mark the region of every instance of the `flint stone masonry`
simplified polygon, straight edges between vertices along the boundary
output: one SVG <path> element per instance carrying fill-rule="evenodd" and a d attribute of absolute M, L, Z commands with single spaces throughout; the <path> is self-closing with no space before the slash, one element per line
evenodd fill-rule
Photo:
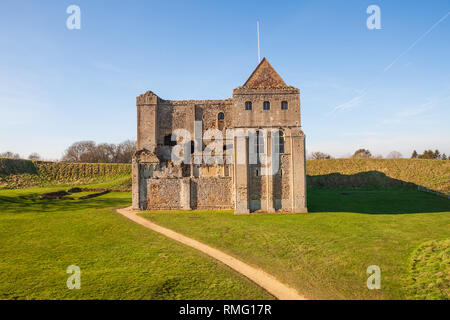
<path fill-rule="evenodd" d="M 133 209 L 153 210 L 234 209 L 235 214 L 243 214 L 265 212 L 274 212 L 307 213 L 306 198 L 305 153 L 305 136 L 301 128 L 300 105 L 300 90 L 287 85 L 264 57 L 244 85 L 234 89 L 232 98 L 221 100 L 193 100 L 175 101 L 162 99 L 150 91 L 137 97 L 137 150 L 133 158 Z M 265 130 L 279 130 L 282 134 L 284 150 L 279 156 L 280 169 L 272 175 L 263 175 L 264 167 L 260 164 L 249 164 L 249 142 L 248 131 Z M 232 160 L 232 163 L 195 164 L 194 159 L 200 159 L 210 141 L 204 141 L 200 147 L 195 137 L 203 136 L 208 129 L 216 129 L 222 132 L 224 141 L 224 158 Z M 176 129 L 185 129 L 190 133 L 192 141 L 186 143 L 186 150 L 194 149 L 191 159 L 191 164 L 175 163 L 171 157 L 171 151 L 175 142 L 171 142 L 171 136 Z M 273 137 L 269 133 L 263 143 L 264 151 L 273 158 L 271 151 Z M 233 137 L 226 136 L 226 129 L 240 129 Z M 237 152 L 236 145 L 243 143 L 244 153 Z M 202 122 L 201 128 L 197 129 L 194 124 L 196 120 Z M 268 110 L 263 107 L 265 103 L 271 104 Z M 245 107 L 251 102 L 251 110 Z"/>

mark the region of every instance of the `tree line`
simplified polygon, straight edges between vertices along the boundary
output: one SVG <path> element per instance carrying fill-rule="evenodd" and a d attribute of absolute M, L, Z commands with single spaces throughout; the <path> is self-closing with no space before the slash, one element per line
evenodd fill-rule
<path fill-rule="evenodd" d="M 127 140 L 118 144 L 113 144 L 103 143 L 97 144 L 93 141 L 80 141 L 74 143 L 66 149 L 63 156 L 59 161 L 68 162 L 97 163 L 131 163 L 132 156 L 136 148 L 136 142 L 131 140 Z M 410 157 L 413 159 L 425 159 L 450 160 L 445 153 L 441 154 L 439 150 L 425 150 L 422 154 L 418 154 L 415 149 Z M 380 155 L 374 155 L 367 149 L 362 148 L 357 150 L 351 155 L 343 158 L 361 159 L 368 158 L 373 158 L 377 159 L 384 158 Z M 323 159 L 332 159 L 332 155 L 318 151 L 308 155 L 308 159 L 314 160 Z M 19 154 L 8 151 L 0 154 L 0 158 L 21 159 Z M 386 157 L 386 159 L 395 159 L 404 157 L 399 151 L 391 151 Z M 31 153 L 28 157 L 29 160 L 41 160 L 41 156 L 36 153 Z"/>
<path fill-rule="evenodd" d="M 97 144 L 93 141 L 83 141 L 75 142 L 66 149 L 60 161 L 65 162 L 97 163 L 131 163 L 132 157 L 136 147 L 136 142 L 131 140 L 127 140 L 118 144 L 101 143 Z M 0 158 L 21 159 L 21 157 L 18 153 L 14 153 L 10 151 L 0 153 Z M 31 153 L 28 157 L 29 160 L 40 160 L 43 158 L 37 153 Z"/>
<path fill-rule="evenodd" d="M 372 155 L 372 153 L 367 149 L 358 149 L 351 155 L 346 156 L 341 158 L 363 159 L 366 158 L 375 158 L 379 159 L 384 158 L 380 155 Z M 333 157 L 329 154 L 318 151 L 319 152 L 314 152 L 307 158 L 312 160 L 325 159 L 332 159 Z M 389 153 L 389 155 L 385 158 L 401 158 L 402 154 L 401 153 L 396 151 L 393 151 Z"/>
<path fill-rule="evenodd" d="M 414 150 L 411 156 L 412 159 L 428 159 L 443 160 L 447 160 L 449 159 L 445 153 L 441 154 L 439 150 L 431 151 L 433 150 L 425 150 L 422 154 L 418 154 L 416 150 Z"/>
<path fill-rule="evenodd" d="M 76 142 L 67 148 L 61 160 L 61 161 L 66 162 L 98 163 L 131 163 L 132 157 L 136 147 L 135 141 L 128 140 L 118 144 L 111 144 L 105 143 L 97 144 L 93 141 L 82 141 Z"/>
<path fill-rule="evenodd" d="M 414 150 L 411 157 L 413 159 L 417 158 L 418 159 L 425 159 L 446 160 L 450 160 L 450 159 L 445 153 L 441 154 L 439 150 L 431 151 L 433 150 L 425 150 L 423 154 L 418 154 L 416 150 Z M 356 150 L 353 154 L 343 158 L 361 159 L 368 158 L 372 158 L 379 159 L 384 158 L 380 155 L 374 155 L 367 149 L 360 149 Z M 323 159 L 332 159 L 333 157 L 329 154 L 318 151 L 319 152 L 314 152 L 309 155 L 308 159 L 314 160 Z M 400 152 L 396 151 L 391 151 L 386 157 L 386 159 L 394 159 L 403 158 L 403 156 Z"/>

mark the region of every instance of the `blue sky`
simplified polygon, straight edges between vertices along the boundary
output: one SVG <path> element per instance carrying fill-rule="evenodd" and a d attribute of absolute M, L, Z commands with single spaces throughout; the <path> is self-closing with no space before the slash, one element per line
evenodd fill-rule
<path fill-rule="evenodd" d="M 385 155 L 394 149 L 409 157 L 413 149 L 421 152 L 428 147 L 450 154 L 450 0 L 418 1 L 336 0 L 286 1 L 109 1 L 104 0 L 38 1 L 1 1 L 0 8 L 0 153 L 9 150 L 27 156 L 32 152 L 37 152 L 47 159 L 57 159 L 71 143 L 81 140 L 115 143 L 136 138 L 136 116 L 135 97 L 149 89 L 166 99 L 219 99 L 231 97 L 232 89 L 244 83 L 257 64 L 256 19 L 261 20 L 261 51 L 287 83 L 301 90 L 302 124 L 307 137 L 307 152 L 322 151 L 339 157 L 353 152 L 360 147 L 367 148 L 374 154 Z M 66 29 L 66 7 L 76 3 L 81 9 L 81 30 Z M 369 30 L 366 26 L 367 6 L 377 4 L 381 10 L 381 30 Z"/>

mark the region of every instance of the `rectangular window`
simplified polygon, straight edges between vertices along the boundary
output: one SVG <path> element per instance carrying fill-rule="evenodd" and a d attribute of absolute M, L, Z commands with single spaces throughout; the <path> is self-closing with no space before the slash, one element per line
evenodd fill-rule
<path fill-rule="evenodd" d="M 270 110 L 270 102 L 268 101 L 264 101 L 263 106 L 263 110 Z"/>
<path fill-rule="evenodd" d="M 282 101 L 281 105 L 281 109 L 284 110 L 288 110 L 288 102 L 286 101 Z"/>
<path fill-rule="evenodd" d="M 246 102 L 245 103 L 245 110 L 252 110 L 252 102 L 248 101 Z"/>

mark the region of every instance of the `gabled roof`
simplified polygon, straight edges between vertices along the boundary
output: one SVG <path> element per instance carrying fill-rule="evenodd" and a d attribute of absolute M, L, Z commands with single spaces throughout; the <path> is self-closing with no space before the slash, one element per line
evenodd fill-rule
<path fill-rule="evenodd" d="M 274 88 L 287 87 L 287 86 L 280 76 L 270 64 L 266 58 L 263 58 L 256 68 L 242 87 L 249 88 Z"/>

